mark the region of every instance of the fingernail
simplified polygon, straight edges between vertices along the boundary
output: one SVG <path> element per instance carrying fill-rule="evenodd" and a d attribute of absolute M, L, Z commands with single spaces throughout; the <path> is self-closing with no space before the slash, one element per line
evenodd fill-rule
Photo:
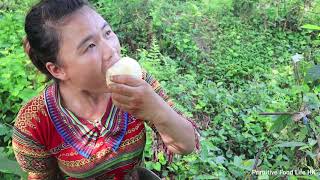
<path fill-rule="evenodd" d="M 108 86 L 108 90 L 111 91 L 112 90 L 112 86 L 114 85 L 111 84 Z"/>

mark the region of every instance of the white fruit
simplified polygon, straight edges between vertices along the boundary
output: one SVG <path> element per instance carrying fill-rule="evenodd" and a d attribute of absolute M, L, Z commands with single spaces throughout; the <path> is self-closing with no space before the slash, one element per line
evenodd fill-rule
<path fill-rule="evenodd" d="M 111 76 L 118 75 L 130 75 L 140 79 L 142 78 L 142 70 L 138 62 L 135 60 L 129 57 L 125 57 L 121 59 L 111 67 L 107 70 L 106 75 L 106 82 L 107 86 L 114 82 L 110 81 Z"/>

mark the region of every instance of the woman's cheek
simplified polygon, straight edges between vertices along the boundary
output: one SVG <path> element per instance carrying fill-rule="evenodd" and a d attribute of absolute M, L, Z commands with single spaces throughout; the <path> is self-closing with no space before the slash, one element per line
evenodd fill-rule
<path fill-rule="evenodd" d="M 88 63 L 91 64 L 94 62 L 97 63 L 102 63 L 100 62 L 102 58 L 102 52 L 100 52 L 99 53 L 98 48 L 95 48 L 93 49 L 89 52 L 88 53 L 87 55 Z"/>

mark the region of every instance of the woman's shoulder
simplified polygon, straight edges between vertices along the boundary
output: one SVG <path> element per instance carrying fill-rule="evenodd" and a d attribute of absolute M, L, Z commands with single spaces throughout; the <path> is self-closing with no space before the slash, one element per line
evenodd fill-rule
<path fill-rule="evenodd" d="M 142 79 L 152 86 L 156 83 L 158 83 L 157 79 L 155 79 L 155 77 L 149 72 L 145 69 L 142 69 Z"/>
<path fill-rule="evenodd" d="M 45 93 L 41 92 L 26 103 L 25 103 L 19 111 L 17 116 L 15 120 L 15 127 L 22 131 L 26 131 L 26 129 L 32 128 L 36 128 L 36 124 L 40 123 L 43 119 L 47 119 L 47 113 L 46 106 L 44 100 L 44 94 Z"/>

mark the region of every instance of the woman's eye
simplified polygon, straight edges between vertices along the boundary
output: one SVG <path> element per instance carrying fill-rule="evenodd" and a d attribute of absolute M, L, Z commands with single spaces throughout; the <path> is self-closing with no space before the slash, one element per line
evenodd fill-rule
<path fill-rule="evenodd" d="M 87 47 L 90 48 L 96 47 L 95 46 L 95 44 L 91 44 Z"/>
<path fill-rule="evenodd" d="M 105 35 L 108 36 L 113 32 L 111 30 L 107 30 L 109 31 L 106 31 Z"/>
<path fill-rule="evenodd" d="M 88 45 L 84 52 L 88 52 L 86 51 L 90 50 L 96 46 L 96 45 L 92 43 L 91 45 L 90 43 L 89 47 Z"/>

